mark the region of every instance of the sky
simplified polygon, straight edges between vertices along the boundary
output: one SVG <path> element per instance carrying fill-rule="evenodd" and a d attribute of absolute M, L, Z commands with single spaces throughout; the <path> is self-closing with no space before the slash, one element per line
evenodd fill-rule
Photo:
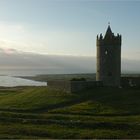
<path fill-rule="evenodd" d="M 134 1 L 120 0 L 67 0 L 0 0 L 0 49 L 4 50 L 8 54 L 15 52 L 29 52 L 39 54 L 61 55 L 82 56 L 96 56 L 96 36 L 101 33 L 105 34 L 109 21 L 113 32 L 116 34 L 119 33 L 122 35 L 122 58 L 133 60 L 140 60 L 140 1 L 132 0 Z"/>

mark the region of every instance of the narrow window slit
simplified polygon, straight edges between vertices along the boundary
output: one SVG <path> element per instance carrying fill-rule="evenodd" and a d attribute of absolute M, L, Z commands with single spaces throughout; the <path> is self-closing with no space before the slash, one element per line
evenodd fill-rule
<path fill-rule="evenodd" d="M 108 53 L 107 49 L 105 52 L 105 55 L 109 54 Z"/>

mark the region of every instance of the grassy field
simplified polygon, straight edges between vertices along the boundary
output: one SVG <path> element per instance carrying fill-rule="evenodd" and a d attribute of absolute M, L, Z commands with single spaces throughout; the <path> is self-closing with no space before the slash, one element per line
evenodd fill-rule
<path fill-rule="evenodd" d="M 125 89 L 105 88 L 95 89 L 79 93 L 74 94 L 66 93 L 44 87 L 20 87 L 16 88 L 0 88 L 0 138 L 60 138 L 58 139 L 67 138 L 80 138 L 84 139 L 89 138 L 127 138 L 140 138 L 140 88 L 134 89 Z"/>

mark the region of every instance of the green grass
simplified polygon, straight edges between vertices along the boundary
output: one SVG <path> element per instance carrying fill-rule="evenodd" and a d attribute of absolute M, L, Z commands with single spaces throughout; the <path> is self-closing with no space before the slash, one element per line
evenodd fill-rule
<path fill-rule="evenodd" d="M 0 94 L 0 108 L 3 109 L 9 109 L 21 110 L 41 110 L 48 109 L 54 106 L 54 107 L 58 105 L 58 104 L 62 104 L 69 101 L 73 99 L 75 95 L 69 95 L 65 93 L 58 91 L 57 90 L 53 91 L 44 87 L 36 87 L 32 88 L 27 88 L 24 90 L 18 92 L 20 93 L 6 94 L 5 96 L 3 95 L 1 96 Z"/>
<path fill-rule="evenodd" d="M 125 89 L 105 88 L 95 89 L 78 93 L 67 93 L 56 90 L 50 89 L 46 87 L 21 87 L 19 88 L 1 88 L 0 91 L 0 138 L 13 138 L 11 139 L 20 138 L 60 138 L 58 139 L 67 138 L 83 139 L 90 138 L 111 138 L 109 139 L 118 138 L 140 138 L 140 89 Z"/>

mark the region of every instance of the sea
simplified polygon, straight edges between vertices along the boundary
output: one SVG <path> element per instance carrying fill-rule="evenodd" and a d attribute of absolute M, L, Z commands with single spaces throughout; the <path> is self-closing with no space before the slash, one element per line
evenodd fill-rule
<path fill-rule="evenodd" d="M 19 77 L 22 76 L 33 76 L 38 75 L 45 74 L 45 70 L 43 73 L 43 70 L 39 71 L 40 70 L 28 70 L 22 69 L 24 70 L 19 69 L 21 70 L 17 69 L 19 70 L 14 69 L 10 70 L 8 69 L 4 69 L 6 70 L 0 70 L 0 87 L 11 87 L 26 86 L 47 86 L 47 82 L 41 82 L 27 79 L 21 78 Z"/>

